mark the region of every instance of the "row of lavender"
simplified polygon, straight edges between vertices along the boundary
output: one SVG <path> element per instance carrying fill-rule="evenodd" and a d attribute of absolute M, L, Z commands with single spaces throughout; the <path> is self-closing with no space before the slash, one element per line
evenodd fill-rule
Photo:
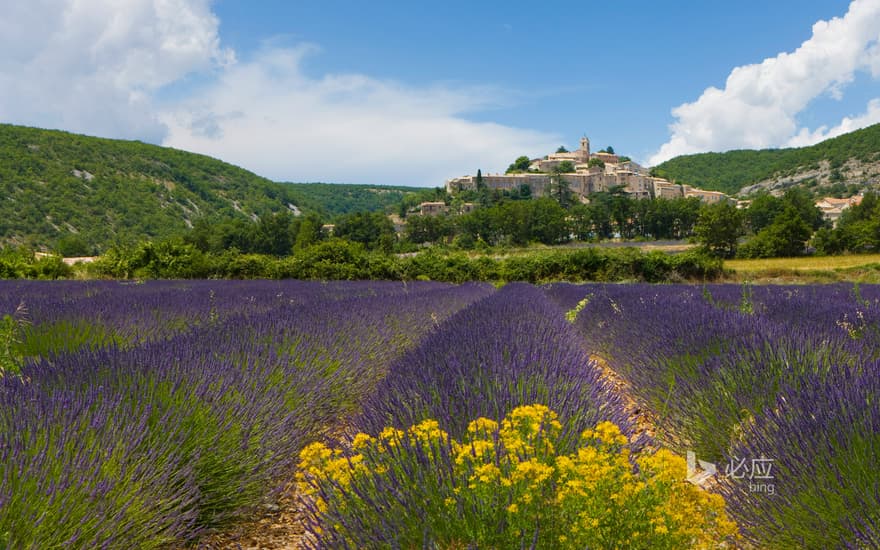
<path fill-rule="evenodd" d="M 492 286 L 390 283 L 206 282 L 124 285 L 116 283 L 5 283 L 0 291 L 2 311 L 12 311 L 23 301 L 29 313 L 15 346 L 26 359 L 19 376 L 9 375 L 0 380 L 0 548 L 80 547 L 149 548 L 196 536 L 206 528 L 223 524 L 271 493 L 281 474 L 290 471 L 300 449 L 358 407 L 384 375 L 389 364 L 455 312 L 494 292 Z"/>
<path fill-rule="evenodd" d="M 760 548 L 880 547 L 880 473 L 877 469 L 880 439 L 880 287 L 841 285 L 799 287 L 599 285 L 551 285 L 545 292 L 565 308 L 579 310 L 575 323 L 585 341 L 631 384 L 634 395 L 657 416 L 659 437 L 682 454 L 693 450 L 700 459 L 714 461 L 725 475 L 720 487 L 745 535 Z"/>
<path fill-rule="evenodd" d="M 564 311 L 533 285 L 514 283 L 452 316 L 414 348 L 395 359 L 383 380 L 363 403 L 363 412 L 352 422 L 355 430 L 374 436 L 391 427 L 404 430 L 430 418 L 437 421 L 450 438 L 460 439 L 466 436 L 469 422 L 481 416 L 499 421 L 518 406 L 542 403 L 558 413 L 562 426 L 559 453 L 575 450 L 582 431 L 608 419 L 618 425 L 628 437 L 634 434 L 620 399 L 602 378 L 600 369 L 588 356 L 576 330 L 564 318 Z M 344 508 L 312 512 L 315 522 L 309 525 L 316 547 L 389 548 L 406 547 L 406 535 L 412 531 L 415 509 L 428 516 L 436 500 L 437 484 L 450 483 L 455 467 L 454 456 L 441 450 L 421 457 L 431 466 L 406 465 L 407 479 L 373 480 L 385 490 L 356 493 L 369 507 L 354 514 Z M 434 547 L 438 542 L 428 524 L 418 534 L 424 547 Z M 497 513 L 499 523 L 485 526 L 487 530 L 505 531 L 505 507 L 512 503 L 506 501 Z M 539 525 L 523 536 L 522 544 L 534 546 L 538 538 Z M 406 452 L 401 452 L 396 458 L 406 464 Z M 363 487 L 348 490 L 366 491 Z"/>

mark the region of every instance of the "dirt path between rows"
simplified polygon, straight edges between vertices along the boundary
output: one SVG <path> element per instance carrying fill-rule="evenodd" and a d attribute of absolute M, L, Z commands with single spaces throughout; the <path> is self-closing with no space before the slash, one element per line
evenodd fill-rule
<path fill-rule="evenodd" d="M 630 384 L 610 367 L 606 359 L 598 355 L 591 354 L 590 358 L 601 370 L 603 380 L 610 384 L 614 391 L 624 401 L 624 410 L 633 428 L 633 434 L 630 441 L 637 441 L 643 438 L 648 438 L 649 443 L 645 448 L 650 449 L 656 448 L 657 420 L 653 412 L 640 405 L 633 395 Z"/>
<path fill-rule="evenodd" d="M 253 517 L 223 531 L 203 536 L 194 547 L 200 550 L 298 550 L 306 548 L 304 520 L 301 510 L 295 482 L 291 482 L 281 493 L 276 501 L 266 503 L 253 511 Z"/>

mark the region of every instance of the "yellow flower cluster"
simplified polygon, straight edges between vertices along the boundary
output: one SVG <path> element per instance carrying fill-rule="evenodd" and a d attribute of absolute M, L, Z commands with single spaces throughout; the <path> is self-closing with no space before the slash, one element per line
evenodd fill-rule
<path fill-rule="evenodd" d="M 364 472 L 363 456 L 359 454 L 345 456 L 340 449 L 332 450 L 321 443 L 314 443 L 309 445 L 301 451 L 299 467 L 297 478 L 301 490 L 304 494 L 314 496 L 318 508 L 322 511 L 326 510 L 327 503 L 318 496 L 315 485 L 308 481 L 313 479 L 319 483 L 332 480 L 343 488 L 347 488 L 356 472 Z"/>
<path fill-rule="evenodd" d="M 554 450 L 554 440 L 558 439 L 562 427 L 555 412 L 543 405 L 536 404 L 516 408 L 502 420 L 501 427 L 499 434 L 507 453 L 511 455 L 531 455 L 552 454 Z"/>
<path fill-rule="evenodd" d="M 589 429 L 584 431 L 581 436 L 582 442 L 587 443 L 593 442 L 594 440 L 600 444 L 609 445 L 627 445 L 628 439 L 620 431 L 619 427 L 613 423 L 608 421 L 602 421 L 593 429 Z"/>
<path fill-rule="evenodd" d="M 669 532 L 674 530 L 682 537 L 693 541 L 693 547 L 704 548 L 713 547 L 713 531 L 691 521 L 693 517 L 699 517 L 702 511 L 710 511 L 710 522 L 718 533 L 737 533 L 736 524 L 728 518 L 724 511 L 725 503 L 721 495 L 709 493 L 690 483 L 680 483 L 686 476 L 686 460 L 663 448 L 652 455 L 640 458 L 638 462 L 640 467 L 660 483 L 664 483 L 670 487 L 664 506 L 658 509 L 652 517 L 652 523 L 658 531 Z"/>
<path fill-rule="evenodd" d="M 453 441 L 435 420 L 426 420 L 404 431 L 387 427 L 376 439 L 361 433 L 353 439 L 349 456 L 318 443 L 307 446 L 300 455 L 300 477 L 305 493 L 317 496 L 317 487 L 332 480 L 335 488 L 347 489 L 357 478 L 359 490 L 349 492 L 330 505 L 339 513 L 369 491 L 378 478 L 392 469 L 397 480 L 413 468 L 442 468 L 443 476 L 427 470 L 419 479 L 442 479 L 435 488 L 436 506 L 426 506 L 440 515 L 431 524 L 447 526 L 457 545 L 464 538 L 470 543 L 488 547 L 519 546 L 515 537 L 534 532 L 538 524 L 546 545 L 565 548 L 639 547 L 644 548 L 713 548 L 736 537 L 737 527 L 727 516 L 723 499 L 686 482 L 686 461 L 666 450 L 637 457 L 638 471 L 632 467 L 627 437 L 612 422 L 602 422 L 582 433 L 577 447 L 571 454 L 557 454 L 563 429 L 554 411 L 540 404 L 515 408 L 499 423 L 483 417 L 470 422 L 462 441 Z M 419 460 L 408 460 L 403 451 L 420 448 L 432 450 Z M 504 532 L 467 529 L 499 522 L 505 526 Z M 329 503 L 319 502 L 318 509 L 325 512 Z M 445 456 L 449 462 L 434 463 Z M 376 485 L 375 492 L 385 490 Z"/>

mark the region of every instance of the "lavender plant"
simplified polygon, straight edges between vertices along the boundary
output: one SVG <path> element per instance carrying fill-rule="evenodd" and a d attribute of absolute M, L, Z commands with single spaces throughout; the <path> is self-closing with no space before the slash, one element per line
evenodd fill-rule
<path fill-rule="evenodd" d="M 205 528 L 223 525 L 279 487 L 281 474 L 292 468 L 298 451 L 351 411 L 382 375 L 390 362 L 455 311 L 494 291 L 490 285 L 387 284 L 231 283 L 229 288 L 215 282 L 167 283 L 129 286 L 111 284 L 55 286 L 57 293 L 43 302 L 54 304 L 54 311 L 33 305 L 35 325 L 45 327 L 64 320 L 94 319 L 99 323 L 117 323 L 131 309 L 133 318 L 119 329 L 132 336 L 124 342 L 62 349 L 25 361 L 20 381 L 4 380 L 0 388 L 0 530 L 5 545 L 16 548 L 76 547 L 149 548 L 195 537 Z M 35 295 L 48 287 L 18 287 Z M 408 327 L 406 337 L 399 336 L 400 326 Z"/>
<path fill-rule="evenodd" d="M 719 460 L 740 433 L 741 424 L 750 420 L 774 399 L 776 390 L 784 385 L 799 386 L 807 374 L 825 376 L 830 364 L 857 366 L 870 358 L 870 352 L 859 342 L 854 341 L 828 323 L 822 332 L 790 323 L 782 324 L 766 317 L 768 298 L 766 289 L 755 289 L 754 311 L 746 312 L 736 304 L 743 299 L 742 289 L 721 292 L 721 299 L 708 301 L 693 287 L 606 286 L 590 289 L 599 297 L 591 299 L 576 321 L 589 346 L 608 359 L 611 366 L 631 383 L 633 393 L 660 418 L 661 436 L 680 453 L 692 449 L 707 459 Z M 719 302 L 725 302 L 732 307 L 719 307 Z"/>
<path fill-rule="evenodd" d="M 750 287 L 748 312 L 742 308 L 743 288 L 736 285 L 710 286 L 699 289 L 671 286 L 657 287 L 589 285 L 585 288 L 553 290 L 572 304 L 587 294 L 594 295 L 575 320 L 589 346 L 609 358 L 610 364 L 631 382 L 633 392 L 661 416 L 660 436 L 681 451 L 692 450 L 702 459 L 716 461 L 721 466 L 754 460 L 772 463 L 772 478 L 744 476 L 726 478 L 721 485 L 733 514 L 752 543 L 759 548 L 877 547 L 880 503 L 876 465 L 880 442 L 878 435 L 877 341 L 870 336 L 876 328 L 877 288 L 842 285 L 807 287 Z"/>
<path fill-rule="evenodd" d="M 755 479 L 752 472 L 721 486 L 734 516 L 739 522 L 746 538 L 760 548 L 874 548 L 880 546 L 880 484 L 877 467 L 880 450 L 880 407 L 876 401 L 880 392 L 880 361 L 863 364 L 861 369 L 836 368 L 826 377 L 808 376 L 801 385 L 782 388 L 774 402 L 745 427 L 742 439 L 729 450 L 729 461 L 766 457 L 772 466 L 766 479 Z M 768 494 L 767 486 L 773 486 L 772 494 Z"/>
<path fill-rule="evenodd" d="M 580 431 L 602 420 L 612 420 L 628 434 L 631 428 L 621 403 L 579 342 L 578 334 L 564 318 L 564 312 L 548 300 L 538 288 L 526 284 L 514 283 L 451 317 L 418 346 L 391 364 L 388 374 L 363 405 L 363 413 L 355 421 L 356 428 L 374 435 L 387 426 L 405 427 L 429 418 L 438 419 L 455 438 L 464 433 L 469 419 L 482 416 L 498 420 L 515 407 L 531 403 L 545 403 L 558 412 L 566 435 L 575 439 Z"/>

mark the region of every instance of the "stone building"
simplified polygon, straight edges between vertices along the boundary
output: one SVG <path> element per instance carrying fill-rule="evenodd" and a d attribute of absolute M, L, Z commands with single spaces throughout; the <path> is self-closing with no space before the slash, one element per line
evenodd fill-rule
<path fill-rule="evenodd" d="M 679 185 L 650 175 L 650 170 L 630 160 L 622 162 L 619 156 L 607 152 L 591 153 L 589 138 L 582 137 L 578 151 L 548 154 L 546 158 L 533 161 L 528 172 L 524 173 L 494 174 L 482 175 L 482 181 L 489 190 L 511 191 L 525 185 L 529 186 L 533 196 L 545 196 L 549 194 L 556 177 L 561 177 L 580 201 L 587 202 L 589 194 L 608 191 L 618 186 L 633 198 L 645 199 L 662 197 L 667 199 L 695 196 L 705 202 L 712 203 L 728 199 L 723 193 L 702 190 L 685 185 Z M 446 190 L 451 194 L 464 190 L 477 190 L 476 176 L 464 176 L 446 181 Z M 574 171 L 556 175 L 554 171 L 565 162 L 573 164 Z M 604 165 L 589 166 L 589 160 L 601 160 Z"/>
<path fill-rule="evenodd" d="M 678 184 L 674 184 L 662 178 L 652 178 L 654 193 L 654 197 L 657 198 L 672 199 L 684 197 L 684 193 L 683 186 Z"/>
<path fill-rule="evenodd" d="M 862 199 L 862 195 L 856 195 L 848 198 L 843 198 L 825 197 L 815 202 L 815 206 L 820 209 L 824 218 L 832 222 L 835 227 L 844 210 L 852 206 L 860 204 Z"/>
<path fill-rule="evenodd" d="M 420 215 L 434 215 L 445 214 L 448 210 L 447 206 L 444 202 L 440 201 L 441 202 L 424 202 L 420 203 Z"/>
<path fill-rule="evenodd" d="M 563 162 L 569 162 L 576 166 L 580 164 L 586 165 L 589 161 L 591 157 L 590 148 L 590 143 L 588 137 L 582 137 L 580 143 L 580 148 L 573 152 L 561 152 L 550 154 L 544 159 L 539 159 L 532 162 L 530 169 L 541 172 L 551 172 L 560 166 Z"/>
<path fill-rule="evenodd" d="M 692 187 L 688 185 L 683 185 L 684 195 L 686 197 L 698 197 L 702 202 L 712 204 L 732 200 L 729 196 L 721 192 L 704 190 Z"/>

